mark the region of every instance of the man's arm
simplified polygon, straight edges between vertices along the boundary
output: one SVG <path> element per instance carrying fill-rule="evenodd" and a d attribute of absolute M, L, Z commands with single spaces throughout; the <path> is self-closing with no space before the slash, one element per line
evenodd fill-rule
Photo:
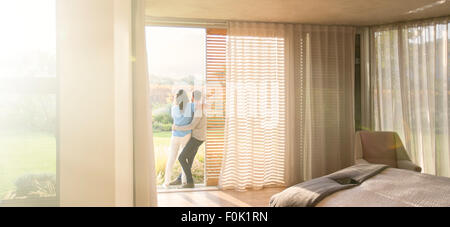
<path fill-rule="evenodd" d="M 202 117 L 201 115 L 199 116 L 195 116 L 194 114 L 194 117 L 191 123 L 187 125 L 183 126 L 181 126 L 173 125 L 173 129 L 177 131 L 185 131 L 194 129 L 198 124 L 200 121 Z"/>

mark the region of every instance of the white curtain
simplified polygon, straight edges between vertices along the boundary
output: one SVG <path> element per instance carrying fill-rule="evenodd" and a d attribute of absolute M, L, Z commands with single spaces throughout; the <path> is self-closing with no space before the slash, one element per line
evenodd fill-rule
<path fill-rule="evenodd" d="M 375 27 L 371 29 L 371 55 L 372 59 L 371 80 L 371 93 L 373 105 L 373 124 L 375 130 L 390 131 L 398 132 L 404 143 L 413 161 L 421 166 L 425 173 L 446 176 L 450 176 L 449 118 L 449 68 L 448 59 L 450 51 L 449 46 L 449 18 L 431 20 L 394 25 Z"/>
<path fill-rule="evenodd" d="M 225 138 L 225 150 L 221 175 L 219 181 L 220 187 L 224 189 L 234 189 L 241 190 L 249 188 L 256 189 L 271 185 L 284 185 L 284 157 L 286 149 L 286 84 L 285 55 L 286 45 L 285 38 L 291 25 L 263 23 L 230 22 L 228 32 L 226 90 L 226 115 Z"/>
<path fill-rule="evenodd" d="M 261 23 L 230 23 L 227 59 L 227 77 L 225 147 L 225 153 L 220 181 L 220 187 L 237 189 L 258 188 L 270 185 L 290 185 L 333 172 L 353 164 L 354 112 L 354 63 L 355 29 L 351 27 L 297 25 Z"/>
<path fill-rule="evenodd" d="M 134 147 L 134 166 L 135 206 L 157 206 L 155 164 L 153 148 L 153 143 L 151 109 L 149 97 L 149 82 L 148 75 L 145 30 L 145 0 L 133 0 L 132 4 L 133 10 L 133 67 L 133 111 L 134 125 L 133 129 Z"/>
<path fill-rule="evenodd" d="M 360 38 L 360 49 L 361 53 L 360 57 L 361 65 L 360 63 L 361 68 L 361 72 L 360 76 L 361 80 L 360 86 L 361 88 L 360 92 L 361 100 L 361 130 L 373 130 L 372 107 L 372 100 L 370 82 L 371 59 L 370 52 L 370 30 L 367 26 L 359 30 Z"/>
<path fill-rule="evenodd" d="M 297 152 L 297 157 L 293 162 L 291 172 L 296 178 L 291 179 L 291 184 L 328 174 L 353 164 L 353 143 L 355 130 L 354 121 L 354 65 L 355 27 L 297 25 L 295 31 L 295 115 L 289 122 L 295 125 L 295 143 L 293 152 Z"/>

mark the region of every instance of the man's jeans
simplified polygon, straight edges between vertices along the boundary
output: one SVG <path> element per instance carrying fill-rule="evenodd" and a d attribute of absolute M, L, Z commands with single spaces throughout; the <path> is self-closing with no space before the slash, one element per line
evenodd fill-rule
<path fill-rule="evenodd" d="M 191 137 L 179 156 L 178 159 L 181 165 L 186 176 L 186 180 L 188 184 L 194 184 L 193 180 L 191 170 L 195 157 L 198 151 L 198 149 L 203 142 L 193 137 Z M 182 175 L 181 174 L 178 176 L 178 180 L 182 181 L 181 180 Z"/>

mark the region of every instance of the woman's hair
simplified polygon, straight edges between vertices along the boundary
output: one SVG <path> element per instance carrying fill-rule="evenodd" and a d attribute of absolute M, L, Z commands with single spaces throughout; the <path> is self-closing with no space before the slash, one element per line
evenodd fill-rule
<path fill-rule="evenodd" d="M 182 89 L 181 89 L 177 92 L 176 97 L 176 103 L 179 107 L 180 110 L 183 111 L 185 106 L 186 103 L 187 105 L 188 99 L 186 92 Z"/>

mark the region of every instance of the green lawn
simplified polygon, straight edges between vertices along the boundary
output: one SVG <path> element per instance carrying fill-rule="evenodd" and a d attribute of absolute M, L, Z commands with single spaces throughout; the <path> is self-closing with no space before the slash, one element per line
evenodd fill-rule
<path fill-rule="evenodd" d="M 164 180 L 164 175 L 167 158 L 167 154 L 170 148 L 170 144 L 171 132 L 154 132 L 153 134 L 155 153 L 155 158 L 157 181 L 158 185 L 162 184 Z M 204 143 L 199 149 L 196 158 L 192 167 L 192 172 L 194 180 L 194 183 L 204 183 Z M 172 178 L 174 179 L 181 171 L 181 166 L 177 160 L 173 168 L 173 174 Z"/>
<path fill-rule="evenodd" d="M 4 197 L 7 192 L 15 189 L 14 183 L 17 178 L 24 175 L 29 174 L 47 173 L 56 174 L 56 140 L 53 135 L 44 133 L 0 133 L 0 200 Z M 167 157 L 167 153 L 170 146 L 170 142 L 171 132 L 154 132 L 154 142 L 158 183 L 162 184 L 164 178 L 164 174 Z M 203 183 L 204 175 L 204 144 L 200 148 L 192 169 L 195 183 Z M 177 160 L 174 167 L 173 178 L 182 170 Z"/>
<path fill-rule="evenodd" d="M 46 133 L 19 133 L 0 133 L 0 200 L 4 197 L 7 192 L 15 189 L 14 182 L 19 177 L 26 174 L 48 173 L 52 174 L 56 174 L 56 141 L 54 136 Z"/>

